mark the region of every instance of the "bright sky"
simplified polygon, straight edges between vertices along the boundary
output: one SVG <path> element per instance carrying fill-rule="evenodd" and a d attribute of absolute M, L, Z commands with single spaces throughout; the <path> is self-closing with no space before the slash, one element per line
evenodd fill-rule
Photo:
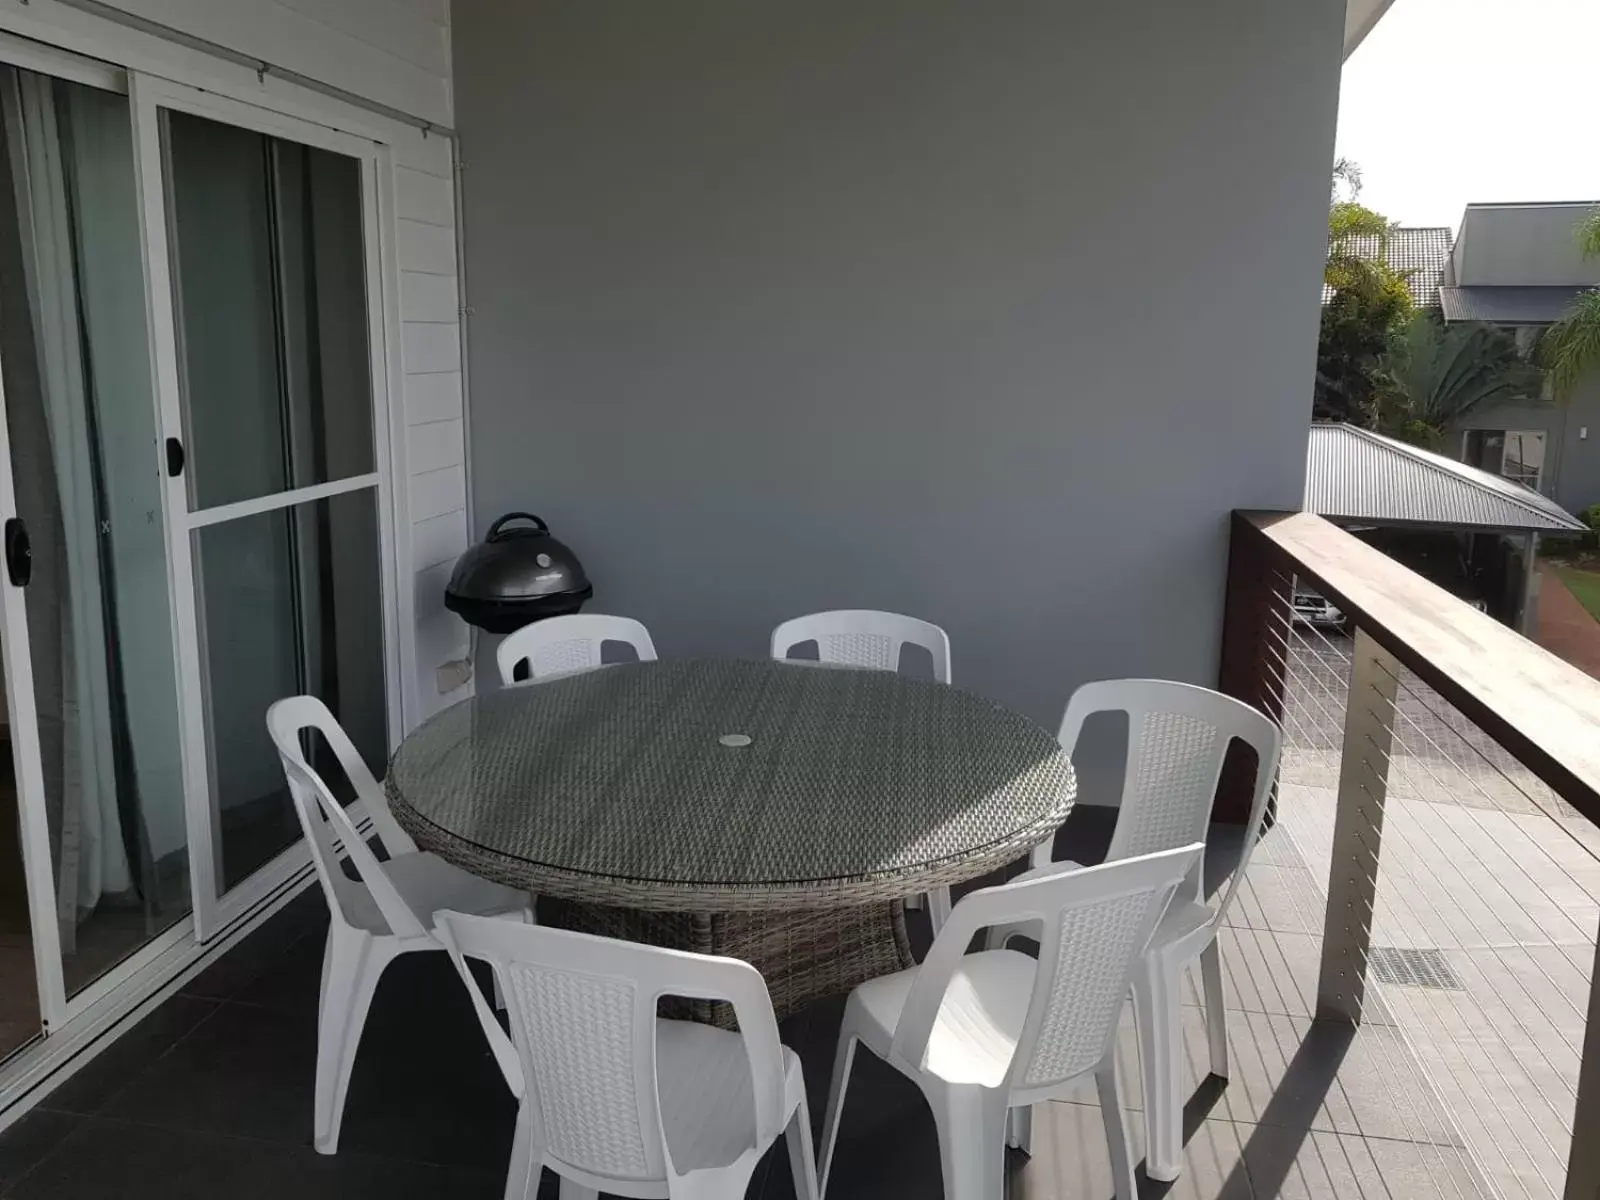
<path fill-rule="evenodd" d="M 1442 225 L 1458 229 L 1465 204 L 1476 201 L 1600 200 L 1600 105 L 1595 84 L 1600 66 L 1600 0 L 1398 0 L 1344 66 L 1336 153 L 1359 164 L 1363 175 L 1362 203 L 1405 225 Z"/>

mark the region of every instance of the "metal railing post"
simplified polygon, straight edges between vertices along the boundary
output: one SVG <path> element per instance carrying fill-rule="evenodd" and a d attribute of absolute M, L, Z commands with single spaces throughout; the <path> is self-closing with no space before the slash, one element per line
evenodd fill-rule
<path fill-rule="evenodd" d="M 1600 1200 L 1600 946 L 1597 946 L 1596 961 L 1591 981 L 1583 1055 L 1580 1065 L 1574 1124 L 1574 1136 L 1569 1160 L 1564 1200 Z"/>
<path fill-rule="evenodd" d="M 1344 728 L 1322 956 L 1317 999 L 1317 1017 L 1357 1025 L 1362 1018 L 1391 747 L 1399 664 L 1364 631 L 1357 629 Z"/>

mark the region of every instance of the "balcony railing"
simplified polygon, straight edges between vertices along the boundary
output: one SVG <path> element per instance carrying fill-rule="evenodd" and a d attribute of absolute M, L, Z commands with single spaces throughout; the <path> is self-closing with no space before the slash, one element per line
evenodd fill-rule
<path fill-rule="evenodd" d="M 1324 1020 L 1356 1025 L 1377 1013 L 1402 1031 L 1492 1194 L 1573 1200 L 1600 1199 L 1600 993 L 1595 948 L 1600 917 L 1600 683 L 1318 517 L 1304 514 L 1236 514 L 1232 530 L 1221 686 L 1281 721 L 1286 743 L 1274 817 L 1326 881 L 1317 1013 Z M 1342 628 L 1305 624 L 1293 616 L 1291 595 L 1309 584 L 1347 618 Z M 1221 816 L 1238 818 L 1242 795 L 1225 786 Z"/>

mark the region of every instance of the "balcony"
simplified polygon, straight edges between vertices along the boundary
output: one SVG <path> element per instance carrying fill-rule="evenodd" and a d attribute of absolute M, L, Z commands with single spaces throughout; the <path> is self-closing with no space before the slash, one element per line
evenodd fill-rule
<path fill-rule="evenodd" d="M 1223 683 L 1281 719 L 1287 738 L 1275 823 L 1255 854 L 1224 948 L 1233 1078 L 1207 1078 L 1199 989 L 1188 990 L 1186 1171 L 1174 1186 L 1141 1180 L 1141 1195 L 1185 1197 L 1593 1197 L 1600 1173 L 1592 1148 L 1572 1132 L 1600 1124 L 1592 978 L 1600 883 L 1600 802 L 1594 790 L 1600 686 L 1313 517 L 1235 517 Z M 0 1138 L 0 1196 L 501 1196 L 514 1109 L 444 957 L 408 956 L 384 978 L 352 1083 L 340 1155 L 322 1159 L 308 1146 L 318 984 L 326 919 L 320 893 L 311 889 L 178 991 Z M 916 1090 L 866 1055 L 845 1114 L 833 1195 L 876 1199 L 940 1194 L 934 1127 Z M 1035 1200 L 1110 1197 L 1109 1165 L 1092 1093 L 1036 1115 L 1034 1156 L 1010 1159 L 1010 1195 Z M 784 1023 L 783 1038 L 801 1054 L 820 1121 L 841 1006 L 828 1001 Z M 1109 840 L 1112 811 L 1080 806 L 1058 836 L 1057 853 L 1096 862 Z M 1288 602 L 1294 577 L 1310 580 L 1352 618 L 1348 631 L 1293 624 Z M 1218 824 L 1207 868 L 1213 888 L 1227 876 L 1240 844 L 1239 826 Z M 781 1148 L 760 1169 L 751 1196 L 793 1195 Z M 1131 1107 L 1140 1108 L 1131 1024 L 1124 1036 Z"/>

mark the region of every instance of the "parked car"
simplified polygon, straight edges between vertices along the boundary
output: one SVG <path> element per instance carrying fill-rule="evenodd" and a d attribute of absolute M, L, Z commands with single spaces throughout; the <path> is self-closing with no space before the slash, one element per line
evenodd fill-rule
<path fill-rule="evenodd" d="M 1292 608 L 1293 618 L 1295 622 L 1318 627 L 1344 629 L 1346 622 L 1346 617 L 1342 610 L 1313 589 L 1296 581 L 1292 595 Z"/>

